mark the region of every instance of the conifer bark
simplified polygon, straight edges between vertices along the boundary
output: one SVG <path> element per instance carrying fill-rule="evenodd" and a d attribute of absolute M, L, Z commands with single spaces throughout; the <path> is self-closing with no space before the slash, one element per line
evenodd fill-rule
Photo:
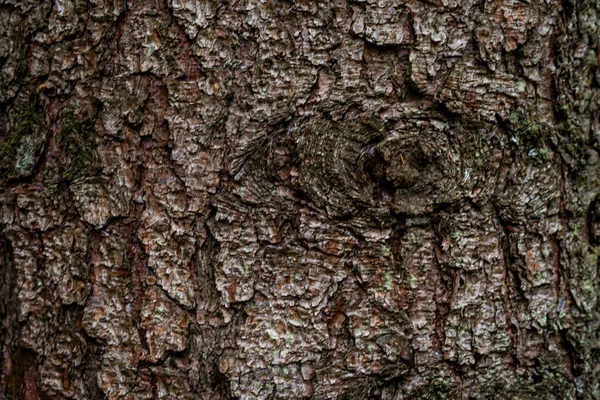
<path fill-rule="evenodd" d="M 600 3 L 596 0 L 431 0 L 230 0 L 0 0 L 0 399 L 505 399 L 600 399 L 600 319 L 598 261 L 600 253 Z"/>

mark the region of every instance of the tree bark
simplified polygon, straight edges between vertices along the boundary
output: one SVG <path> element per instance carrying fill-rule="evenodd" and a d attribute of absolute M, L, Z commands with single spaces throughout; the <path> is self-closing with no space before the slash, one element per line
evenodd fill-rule
<path fill-rule="evenodd" d="M 0 399 L 511 399 L 600 399 L 600 319 L 598 261 L 600 253 L 600 2 L 592 0 L 463 0 L 335 0 L 329 1 L 217 0 L 0 0 Z"/>

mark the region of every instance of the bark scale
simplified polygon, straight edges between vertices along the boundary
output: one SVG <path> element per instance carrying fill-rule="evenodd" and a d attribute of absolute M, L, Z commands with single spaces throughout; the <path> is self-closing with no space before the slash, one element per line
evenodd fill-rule
<path fill-rule="evenodd" d="M 343 0 L 321 1 L 109 0 L 0 0 L 0 399 L 432 399 L 441 398 L 600 399 L 600 318 L 598 269 L 600 250 L 600 5 L 597 1 Z"/>

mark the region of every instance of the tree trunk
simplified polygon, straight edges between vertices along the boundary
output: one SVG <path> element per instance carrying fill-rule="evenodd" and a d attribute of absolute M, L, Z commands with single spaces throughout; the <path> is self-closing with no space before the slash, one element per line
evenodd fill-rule
<path fill-rule="evenodd" d="M 596 0 L 495 0 L 474 2 L 449 0 L 287 0 L 91 0 L 0 0 L 0 399 L 509 399 L 600 399 L 600 319 L 598 261 L 600 253 L 600 2 Z"/>

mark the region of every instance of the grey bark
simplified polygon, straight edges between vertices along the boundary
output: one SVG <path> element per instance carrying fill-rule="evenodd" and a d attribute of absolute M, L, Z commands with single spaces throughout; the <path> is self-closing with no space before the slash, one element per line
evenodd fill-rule
<path fill-rule="evenodd" d="M 343 0 L 326 1 L 216 0 L 0 0 L 0 399 L 504 399 L 600 399 L 600 316 L 598 271 L 600 250 L 600 5 L 599 1 Z"/>

